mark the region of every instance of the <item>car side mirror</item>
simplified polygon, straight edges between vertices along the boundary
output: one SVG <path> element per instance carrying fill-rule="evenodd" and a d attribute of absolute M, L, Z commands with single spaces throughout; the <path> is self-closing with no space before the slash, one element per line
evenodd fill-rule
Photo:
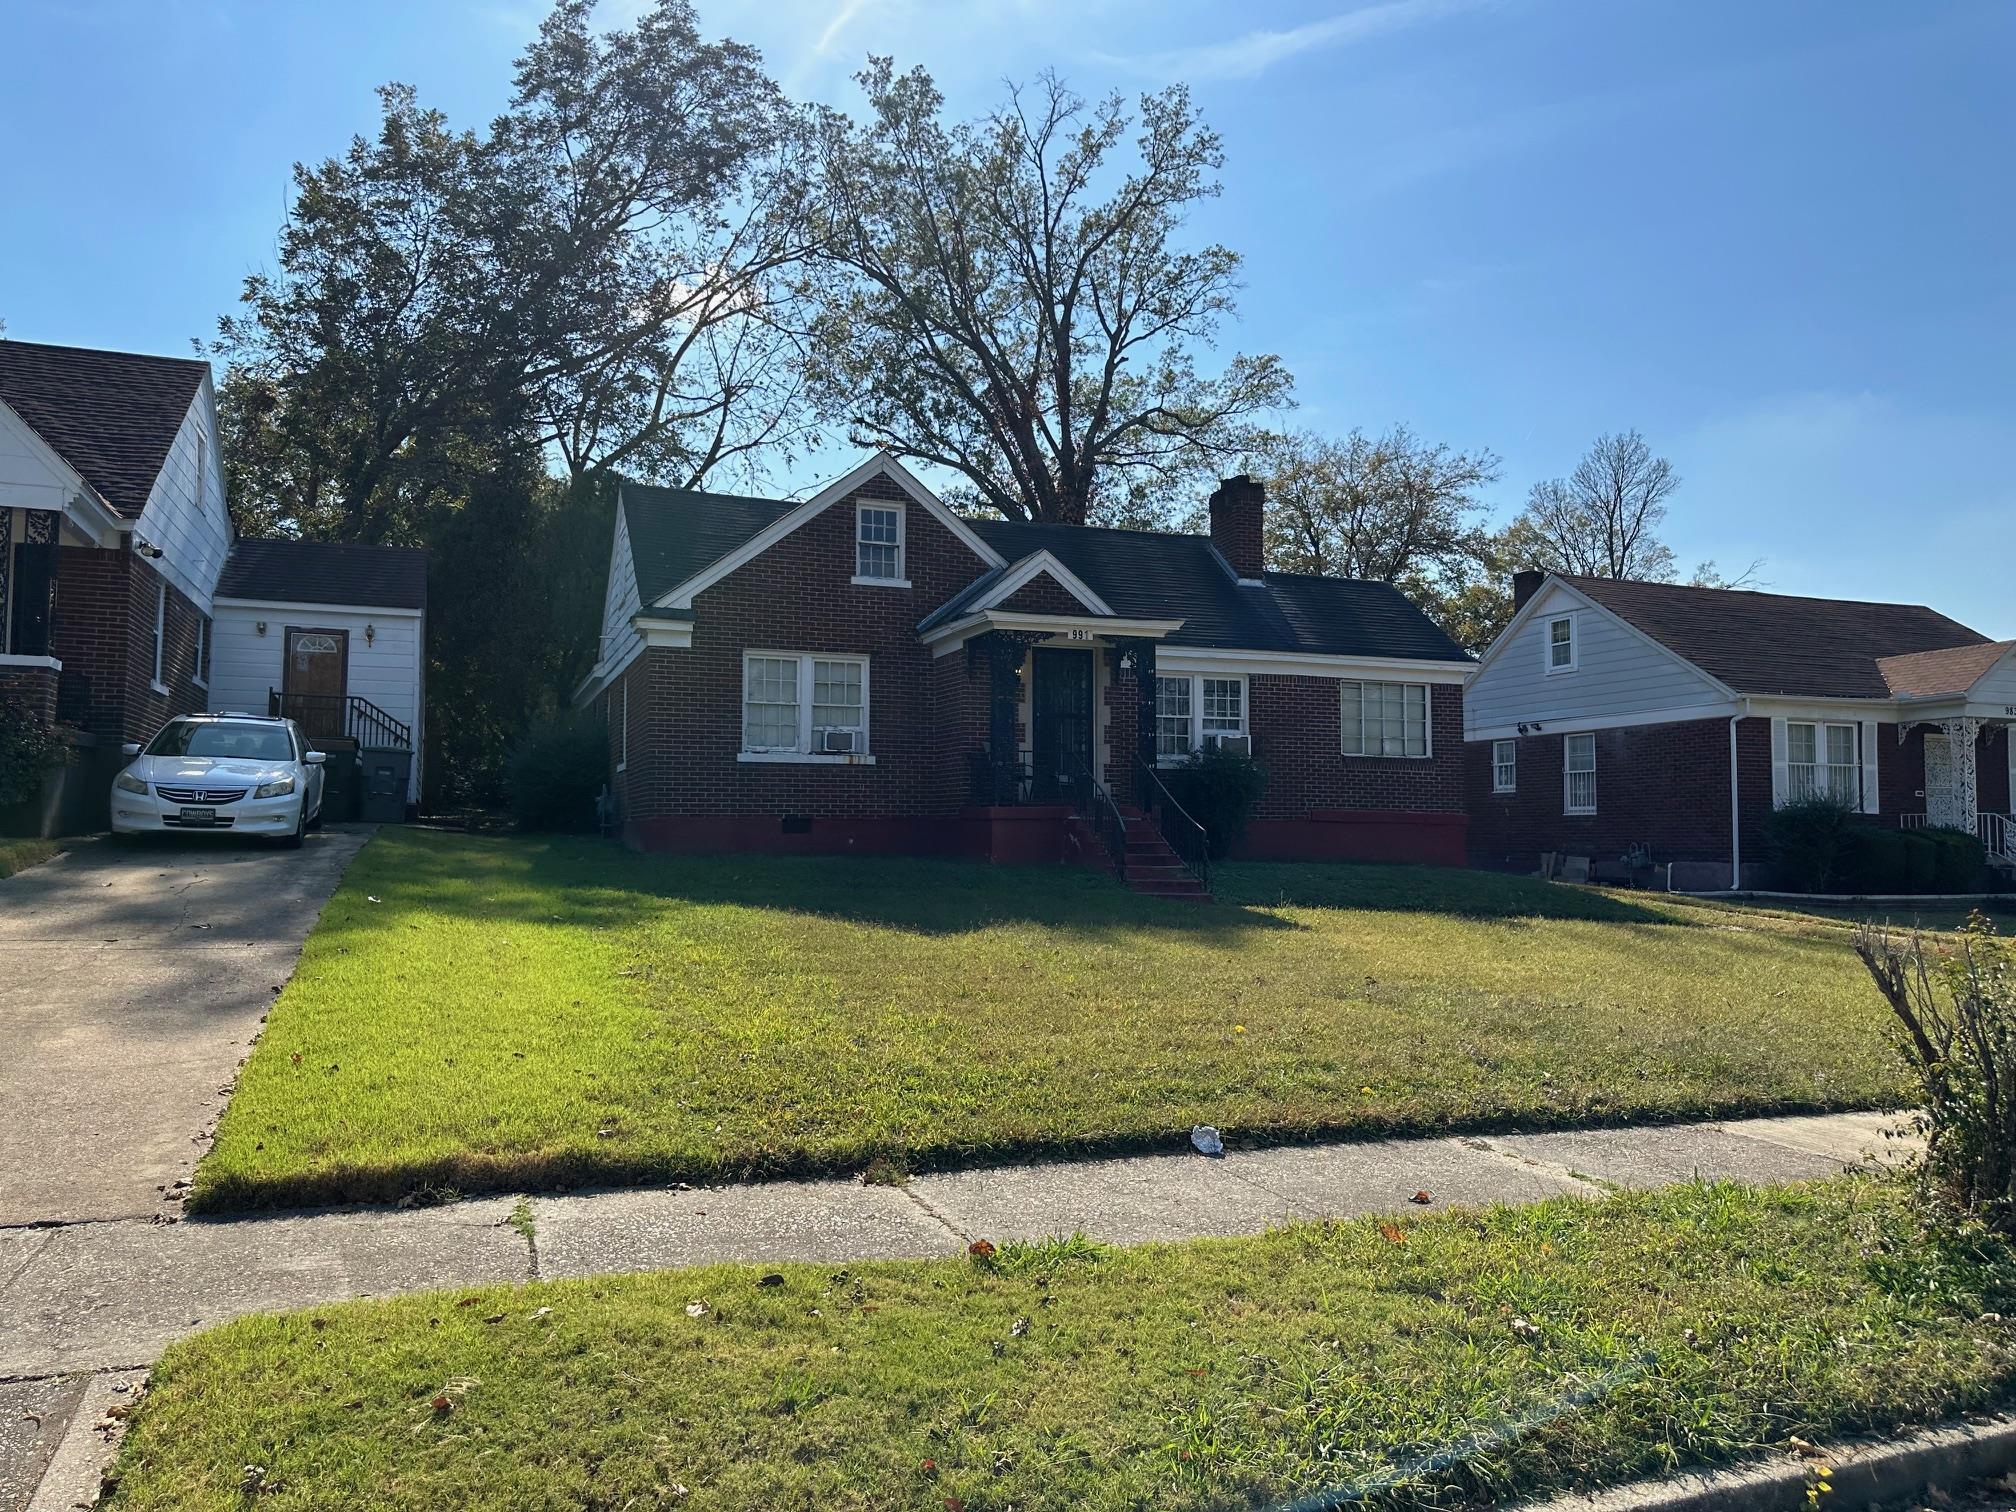
<path fill-rule="evenodd" d="M 310 750 L 303 755 L 305 764 L 313 766 L 323 765 L 326 761 L 326 753 L 319 750 Z"/>
<path fill-rule="evenodd" d="M 129 758 L 136 756 L 140 753 L 141 747 L 138 742 L 127 742 L 121 745 L 121 754 Z"/>

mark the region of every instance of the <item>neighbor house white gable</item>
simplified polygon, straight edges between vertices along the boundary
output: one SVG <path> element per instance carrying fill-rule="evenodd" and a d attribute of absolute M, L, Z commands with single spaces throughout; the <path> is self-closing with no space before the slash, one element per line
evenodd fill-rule
<path fill-rule="evenodd" d="M 2016 708 L 2016 649 L 2012 649 L 1984 674 L 1969 691 L 1969 701 L 1975 703 Z"/>
<path fill-rule="evenodd" d="M 1490 649 L 1465 691 L 1465 735 L 1471 739 L 1503 738 L 1515 734 L 1520 723 L 1537 723 L 1552 729 L 1599 723 L 1607 725 L 1710 716 L 1731 711 L 1735 699 L 1724 685 L 1565 584 L 1550 579 Z M 1553 623 L 1566 616 L 1573 622 L 1573 670 L 1550 670 L 1549 645 Z"/>
<path fill-rule="evenodd" d="M 626 514 L 619 497 L 605 600 L 598 664 L 612 674 L 630 661 L 642 646 L 643 638 L 632 619 L 640 612 L 641 602 Z"/>
<path fill-rule="evenodd" d="M 204 613 L 211 612 L 213 593 L 232 539 L 217 444 L 217 426 L 212 387 L 206 375 L 181 423 L 134 528 L 137 538 L 163 552 L 153 565 Z"/>
<path fill-rule="evenodd" d="M 0 509 L 8 507 L 59 512 L 70 499 L 86 486 L 75 472 L 65 464 L 10 406 L 0 401 Z"/>

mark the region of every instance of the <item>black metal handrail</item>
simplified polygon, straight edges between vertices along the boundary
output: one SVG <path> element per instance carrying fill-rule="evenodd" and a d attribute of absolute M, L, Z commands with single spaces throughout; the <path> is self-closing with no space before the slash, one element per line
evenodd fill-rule
<path fill-rule="evenodd" d="M 1116 871 L 1124 882 L 1126 875 L 1126 822 L 1111 794 L 1097 780 L 1086 761 L 1074 755 L 1066 755 L 1067 769 L 1074 789 L 1073 800 L 1076 811 L 1096 832 L 1112 858 Z"/>
<path fill-rule="evenodd" d="M 412 750 L 411 728 L 361 696 L 285 692 L 269 689 L 269 716 L 294 718 L 306 735 L 354 739 L 361 746 Z"/>
<path fill-rule="evenodd" d="M 1152 766 L 1145 762 L 1136 762 L 1136 784 L 1142 810 L 1154 823 L 1172 850 L 1208 893 L 1209 888 L 1210 840 L 1207 828 L 1185 810 Z"/>

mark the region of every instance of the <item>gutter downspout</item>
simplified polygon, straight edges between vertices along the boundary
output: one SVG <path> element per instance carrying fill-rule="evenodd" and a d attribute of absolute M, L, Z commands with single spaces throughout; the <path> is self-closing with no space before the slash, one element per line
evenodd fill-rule
<path fill-rule="evenodd" d="M 1730 888 L 1732 892 L 1742 891 L 1741 867 L 1740 810 L 1740 768 L 1738 756 L 1738 724 L 1743 716 L 1739 704 L 1739 711 L 1731 715 L 1729 723 L 1730 787 L 1730 807 L 1732 854 L 1731 859 L 1732 870 Z"/>

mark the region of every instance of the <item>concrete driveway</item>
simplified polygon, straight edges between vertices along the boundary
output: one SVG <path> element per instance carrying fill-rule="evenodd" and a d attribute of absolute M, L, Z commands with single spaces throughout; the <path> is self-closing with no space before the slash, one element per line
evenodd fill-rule
<path fill-rule="evenodd" d="M 161 1191 L 190 1176 L 265 1011 L 294 968 L 303 940 L 370 829 L 358 827 L 312 835 L 298 852 L 228 840 L 167 837 L 129 846 L 101 840 L 0 882 L 0 1188 L 0 1226 L 175 1214 Z"/>

